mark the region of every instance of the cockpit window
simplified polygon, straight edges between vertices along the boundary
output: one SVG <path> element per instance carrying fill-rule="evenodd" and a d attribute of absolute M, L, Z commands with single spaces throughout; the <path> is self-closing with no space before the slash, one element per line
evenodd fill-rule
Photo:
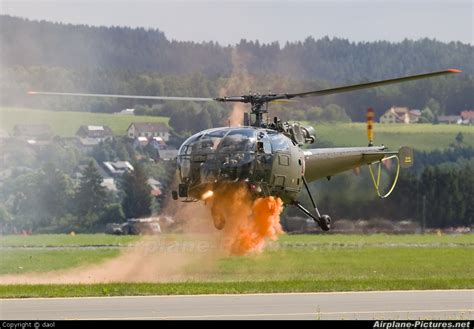
<path fill-rule="evenodd" d="M 255 151 L 256 145 L 256 140 L 255 131 L 252 129 L 237 129 L 229 132 L 224 138 L 219 149 L 220 153 L 247 152 L 251 152 Z"/>
<path fill-rule="evenodd" d="M 191 153 L 191 149 L 194 142 L 199 139 L 202 135 L 203 134 L 198 134 L 190 137 L 183 143 L 179 151 L 179 156 L 188 155 Z"/>
<path fill-rule="evenodd" d="M 270 137 L 272 148 L 274 152 L 279 151 L 288 151 L 290 148 L 290 140 L 285 136 L 281 134 L 271 134 Z"/>

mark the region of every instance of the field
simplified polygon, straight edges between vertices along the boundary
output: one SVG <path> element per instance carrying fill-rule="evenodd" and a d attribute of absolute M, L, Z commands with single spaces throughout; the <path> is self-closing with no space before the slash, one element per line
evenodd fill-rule
<path fill-rule="evenodd" d="M 100 113 L 78 112 L 54 111 L 20 108 L 0 108 L 0 129 L 3 129 L 10 133 L 13 131 L 13 127 L 17 124 L 49 124 L 54 133 L 61 137 L 73 137 L 81 125 L 106 125 L 110 127 L 115 135 L 125 135 L 128 127 L 132 122 L 168 122 L 168 118 L 152 116 L 141 116 L 121 115 Z"/>
<path fill-rule="evenodd" d="M 427 151 L 445 148 L 455 142 L 456 135 L 460 132 L 464 135 L 464 144 L 474 147 L 474 126 L 418 124 L 383 124 L 375 123 L 374 128 L 374 141 L 376 145 L 383 144 L 394 150 L 398 149 L 401 146 L 409 146 L 415 149 Z M 366 123 L 351 123 L 349 124 L 338 124 L 334 125 L 326 124 L 319 124 L 314 126 L 316 131 L 316 138 L 331 143 L 335 146 L 363 146 L 367 145 Z"/>
<path fill-rule="evenodd" d="M 379 234 L 370 236 L 356 235 L 287 235 L 270 244 L 262 254 L 239 257 L 220 254 L 217 258 L 212 250 L 186 250 L 187 260 L 179 269 L 179 278 L 150 282 L 145 281 L 81 284 L 0 284 L 0 297 L 130 295 L 221 293 L 293 292 L 369 290 L 432 289 L 474 288 L 474 272 L 473 257 L 474 235 L 389 235 Z M 1 274 L 16 275 L 29 272 L 47 272 L 50 277 L 54 276 L 54 269 L 73 269 L 80 265 L 84 266 L 94 262 L 101 264 L 108 259 L 118 256 L 127 244 L 154 243 L 164 243 L 170 247 L 146 255 L 152 259 L 163 260 L 163 253 L 168 253 L 167 264 L 161 262 L 160 267 L 169 266 L 183 258 L 183 253 L 170 246 L 198 243 L 206 236 L 192 236 L 164 235 L 158 238 L 147 238 L 139 241 L 125 237 L 116 237 L 86 235 L 74 236 L 5 237 L 0 240 Z M 146 258 L 144 267 L 153 265 Z M 80 248 L 84 247 L 92 245 L 96 248 Z"/>

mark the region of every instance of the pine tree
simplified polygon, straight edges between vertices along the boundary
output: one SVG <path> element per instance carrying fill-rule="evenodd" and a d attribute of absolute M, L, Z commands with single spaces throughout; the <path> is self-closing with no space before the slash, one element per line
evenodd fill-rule
<path fill-rule="evenodd" d="M 103 209 L 106 196 L 106 191 L 104 186 L 102 186 L 103 179 L 97 169 L 93 161 L 90 161 L 88 165 L 85 169 L 82 176 L 79 187 L 76 194 L 76 198 L 77 214 L 81 217 L 94 214 L 98 216 Z"/>
<path fill-rule="evenodd" d="M 123 187 L 125 194 L 122 204 L 124 212 L 127 218 L 137 218 L 149 216 L 151 213 L 151 189 L 147 182 L 147 176 L 142 166 L 135 163 L 133 171 L 124 175 Z"/>

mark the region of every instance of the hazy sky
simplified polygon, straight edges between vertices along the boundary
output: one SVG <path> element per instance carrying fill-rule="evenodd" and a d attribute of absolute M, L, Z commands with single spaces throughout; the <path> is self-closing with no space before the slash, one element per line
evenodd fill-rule
<path fill-rule="evenodd" d="M 169 39 L 200 41 L 217 41 L 224 45 L 237 43 L 242 38 L 264 42 L 279 41 L 282 45 L 287 41 L 303 40 L 310 35 L 317 39 L 326 35 L 346 38 L 353 41 L 369 41 L 380 40 L 399 41 L 405 38 L 416 39 L 426 37 L 444 41 L 460 41 L 473 44 L 473 0 L 389 0 L 354 0 L 272 1 L 268 0 L 252 1 L 203 1 L 195 0 L 179 1 L 151 0 L 147 1 L 117 0 L 55 0 L 51 1 L 35 0 L 0 0 L 0 13 L 35 19 L 42 19 L 55 22 L 80 23 L 92 25 L 147 27 L 159 28 Z"/>

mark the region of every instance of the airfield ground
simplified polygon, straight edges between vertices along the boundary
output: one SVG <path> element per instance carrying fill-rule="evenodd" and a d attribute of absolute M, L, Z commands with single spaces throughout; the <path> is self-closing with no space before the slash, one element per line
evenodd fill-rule
<path fill-rule="evenodd" d="M 302 292 L 431 289 L 474 289 L 474 266 L 472 260 L 474 241 L 474 235 L 377 235 L 284 235 L 276 242 L 271 242 L 262 254 L 245 256 L 229 256 L 217 250 L 206 235 L 193 236 L 173 235 L 140 238 L 127 236 L 85 235 L 6 236 L 0 238 L 0 297 L 110 296 L 135 295 Z M 172 264 L 180 264 L 167 271 L 162 271 Z M 120 276 L 120 271 L 128 272 L 128 276 Z M 143 272 L 148 272 L 148 278 L 139 274 Z M 103 274 L 110 267 L 109 276 Z M 161 274 L 155 276 L 150 271 Z"/>

